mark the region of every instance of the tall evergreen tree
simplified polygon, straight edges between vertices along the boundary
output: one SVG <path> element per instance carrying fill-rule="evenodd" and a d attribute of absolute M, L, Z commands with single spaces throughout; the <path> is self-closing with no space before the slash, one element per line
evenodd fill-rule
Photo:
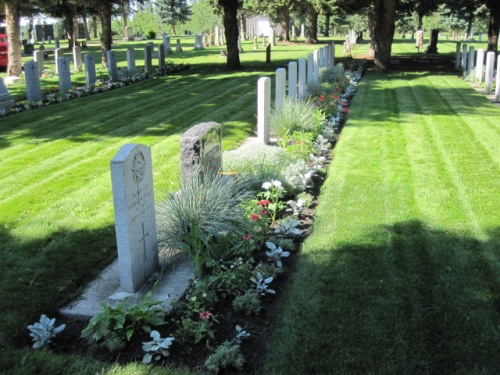
<path fill-rule="evenodd" d="M 170 25 L 172 34 L 176 36 L 176 24 L 188 21 L 191 14 L 190 6 L 189 8 L 186 0 L 156 0 L 157 9 L 162 23 Z"/>

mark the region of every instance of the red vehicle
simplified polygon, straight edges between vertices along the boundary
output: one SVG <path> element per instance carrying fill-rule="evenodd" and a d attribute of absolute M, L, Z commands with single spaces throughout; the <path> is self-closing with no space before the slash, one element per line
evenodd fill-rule
<path fill-rule="evenodd" d="M 8 53 L 7 36 L 4 34 L 0 34 L 0 67 L 3 68 L 7 68 L 8 64 Z"/>

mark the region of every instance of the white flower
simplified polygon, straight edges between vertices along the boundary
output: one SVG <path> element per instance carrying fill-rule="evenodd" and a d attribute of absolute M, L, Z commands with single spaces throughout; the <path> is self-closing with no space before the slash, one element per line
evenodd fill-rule
<path fill-rule="evenodd" d="M 266 190 L 268 190 L 272 187 L 272 183 L 270 182 L 265 182 L 262 184 L 262 188 Z"/>

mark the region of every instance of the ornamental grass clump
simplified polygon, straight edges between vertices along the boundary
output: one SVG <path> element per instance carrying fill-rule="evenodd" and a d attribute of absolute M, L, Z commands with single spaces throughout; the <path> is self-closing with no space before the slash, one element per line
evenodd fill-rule
<path fill-rule="evenodd" d="M 235 241 L 241 241 L 242 236 L 249 231 L 250 223 L 241 210 L 241 205 L 249 196 L 248 183 L 246 179 L 238 176 L 228 180 L 219 175 L 202 178 L 194 178 L 183 182 L 179 190 L 167 198 L 160 201 L 157 206 L 157 214 L 159 241 L 170 250 L 181 250 L 189 254 L 195 262 L 195 271 L 198 276 L 202 274 L 206 261 L 213 258 L 215 249 L 221 250 L 217 245 L 220 239 L 225 239 L 230 232 Z M 231 246 L 230 242 L 227 246 Z"/>

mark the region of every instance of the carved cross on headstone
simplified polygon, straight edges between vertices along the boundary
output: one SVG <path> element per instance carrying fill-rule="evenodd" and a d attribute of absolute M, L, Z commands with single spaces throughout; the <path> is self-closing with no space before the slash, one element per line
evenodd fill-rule
<path fill-rule="evenodd" d="M 147 234 L 145 231 L 145 227 L 143 222 L 142 225 L 142 237 L 139 241 L 139 243 L 143 242 L 144 256 L 144 261 L 146 264 L 147 258 L 146 243 L 146 239 L 149 235 L 149 231 Z"/>

